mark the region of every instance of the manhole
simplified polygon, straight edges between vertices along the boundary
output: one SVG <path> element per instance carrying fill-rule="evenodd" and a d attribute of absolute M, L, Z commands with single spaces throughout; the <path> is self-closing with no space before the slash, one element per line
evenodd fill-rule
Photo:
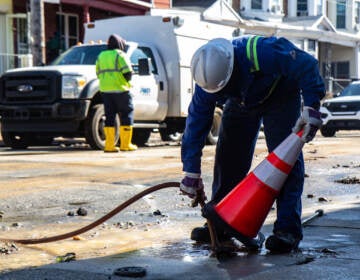
<path fill-rule="evenodd" d="M 115 270 L 113 274 L 118 276 L 135 277 L 142 277 L 146 275 L 146 269 L 142 267 L 132 266 L 128 266 L 130 267 L 122 267 Z"/>

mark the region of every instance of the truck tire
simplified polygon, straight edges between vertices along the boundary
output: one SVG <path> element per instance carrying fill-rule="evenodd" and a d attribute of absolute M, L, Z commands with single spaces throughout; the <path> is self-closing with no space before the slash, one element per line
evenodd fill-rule
<path fill-rule="evenodd" d="M 221 108 L 217 107 L 216 106 L 214 113 L 212 126 L 206 140 L 206 144 L 211 145 L 216 145 L 218 140 L 223 112 Z M 168 128 L 163 128 L 159 130 L 162 141 L 181 141 L 182 135 L 182 133 L 171 130 Z"/>
<path fill-rule="evenodd" d="M 105 145 L 105 137 L 104 133 L 105 119 L 105 115 L 104 108 L 103 104 L 96 104 L 90 108 L 89 114 L 85 122 L 85 139 L 92 149 L 97 150 L 103 150 Z M 115 122 L 115 131 L 116 129 L 115 138 L 115 143 L 119 142 L 119 129 L 120 121 L 117 115 Z"/>
<path fill-rule="evenodd" d="M 10 132 L 1 131 L 3 141 L 5 146 L 10 147 L 13 149 L 27 149 L 30 143 L 29 141 L 29 137 L 25 134 L 24 133 Z"/>
<path fill-rule="evenodd" d="M 222 116 L 223 112 L 221 108 L 217 107 L 215 108 L 212 126 L 210 131 L 207 137 L 206 142 L 207 144 L 212 145 L 216 145 L 217 143 L 220 130 Z"/>
<path fill-rule="evenodd" d="M 143 146 L 145 146 L 145 143 L 148 142 L 148 141 L 150 137 L 151 131 L 152 130 L 148 129 L 135 128 L 133 131 L 132 139 L 132 143 L 133 143 L 140 147 Z"/>
<path fill-rule="evenodd" d="M 320 130 L 320 131 L 322 135 L 322 136 L 327 137 L 331 137 L 335 136 L 336 132 L 336 130 L 331 128 L 329 128 L 325 126 L 323 126 Z"/>

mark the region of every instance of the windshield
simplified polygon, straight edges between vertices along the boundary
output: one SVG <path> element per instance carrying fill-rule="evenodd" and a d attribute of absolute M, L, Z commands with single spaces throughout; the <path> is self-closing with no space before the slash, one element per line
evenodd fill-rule
<path fill-rule="evenodd" d="M 341 96 L 360 96 L 360 83 L 353 83 L 355 84 L 351 84 L 344 88 L 344 90 L 338 95 Z"/>
<path fill-rule="evenodd" d="M 107 45 L 103 44 L 104 45 L 87 45 L 74 47 L 69 49 L 63 53 L 50 64 L 52 65 L 95 65 L 96 61 L 97 58 L 101 51 L 107 49 Z"/>

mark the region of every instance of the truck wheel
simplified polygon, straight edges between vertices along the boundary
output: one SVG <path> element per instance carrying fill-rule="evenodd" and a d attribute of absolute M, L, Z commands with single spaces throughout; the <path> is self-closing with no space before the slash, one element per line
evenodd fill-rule
<path fill-rule="evenodd" d="M 26 149 L 29 145 L 29 139 L 26 134 L 22 133 L 12 132 L 5 132 L 3 131 L 1 132 L 3 141 L 5 146 L 10 147 L 13 149 Z"/>
<path fill-rule="evenodd" d="M 210 145 L 216 145 L 218 140 L 219 133 L 221 124 L 222 114 L 223 112 L 221 108 L 216 107 L 214 114 L 212 126 L 210 132 L 207 137 L 206 143 Z"/>
<path fill-rule="evenodd" d="M 105 120 L 105 116 L 103 104 L 97 104 L 90 108 L 89 115 L 85 122 L 85 138 L 87 142 L 91 147 L 92 149 L 97 150 L 103 150 L 105 145 L 105 137 L 104 132 Z M 116 117 L 115 124 L 116 135 L 115 136 L 115 143 L 119 142 L 119 128 L 120 122 L 118 117 Z"/>
<path fill-rule="evenodd" d="M 150 137 L 151 131 L 152 130 L 148 129 L 135 128 L 133 131 L 132 142 L 138 146 L 144 146 L 147 141 L 148 141 Z"/>
<path fill-rule="evenodd" d="M 322 136 L 327 137 L 331 137 L 335 136 L 336 132 L 336 130 L 334 129 L 329 128 L 325 126 L 323 126 L 320 130 L 320 131 L 322 135 Z"/>

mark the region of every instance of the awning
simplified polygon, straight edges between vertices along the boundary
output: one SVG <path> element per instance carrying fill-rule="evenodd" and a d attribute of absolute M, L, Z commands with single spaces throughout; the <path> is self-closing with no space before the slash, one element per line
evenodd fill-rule
<path fill-rule="evenodd" d="M 218 0 L 206 10 L 203 13 L 204 20 L 221 24 L 228 25 L 242 29 L 249 33 L 268 36 L 274 35 L 277 36 L 282 36 L 290 38 L 305 38 L 317 40 L 321 42 L 325 42 L 350 47 L 355 47 L 359 45 L 360 39 L 357 35 L 337 31 L 325 16 L 320 17 L 312 26 L 304 26 L 292 25 L 285 22 L 281 23 L 266 22 L 262 22 L 254 20 L 247 20 L 243 19 L 223 0 Z"/>
<path fill-rule="evenodd" d="M 107 11 L 111 11 L 119 14 L 134 15 L 139 14 L 135 11 L 146 11 L 153 7 L 151 3 L 139 0 L 101 0 L 103 1 L 97 0 L 79 0 L 75 1 L 71 0 L 60 0 L 60 4 L 66 4 L 85 7 L 98 9 Z"/>
<path fill-rule="evenodd" d="M 60 0 L 43 0 L 44 3 L 56 4 L 60 4 Z"/>
<path fill-rule="evenodd" d="M 139 0 L 124 0 L 122 1 L 127 2 L 137 5 L 149 8 L 153 8 L 153 4 L 151 3 L 146 2 Z"/>

